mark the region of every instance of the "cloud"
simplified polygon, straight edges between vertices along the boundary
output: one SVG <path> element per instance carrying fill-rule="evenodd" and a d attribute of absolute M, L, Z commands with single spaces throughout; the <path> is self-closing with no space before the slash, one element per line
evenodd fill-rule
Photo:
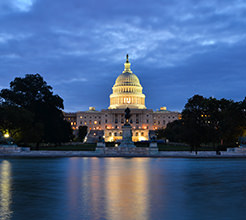
<path fill-rule="evenodd" d="M 14 11 L 25 12 L 29 12 L 31 9 L 36 0 L 1 0 L 0 5 L 0 12 L 3 12 L 3 14 L 7 14 L 12 12 Z"/>
<path fill-rule="evenodd" d="M 85 78 L 72 78 L 70 79 L 64 80 L 60 80 L 59 82 L 59 80 L 55 82 L 53 82 L 53 85 L 67 84 L 76 83 L 86 82 L 89 81 Z"/>
<path fill-rule="evenodd" d="M 12 0 L 12 2 L 13 6 L 14 6 L 21 11 L 25 12 L 29 11 L 34 3 L 34 0 Z"/>
<path fill-rule="evenodd" d="M 159 103 L 170 105 L 175 109 L 182 108 L 184 100 L 194 92 L 199 92 L 207 94 L 212 91 L 213 95 L 237 97 L 246 92 L 243 86 L 237 79 L 244 78 L 246 66 L 245 62 L 246 56 L 245 52 L 246 4 L 243 0 L 226 0 L 222 1 L 206 0 L 199 1 L 189 0 L 182 1 L 178 0 L 168 1 L 159 0 L 152 2 L 146 0 L 126 1 L 107 0 L 103 1 L 82 1 L 72 0 L 68 1 L 32 0 L 1 0 L 0 5 L 0 22 L 1 26 L 0 35 L 0 68 L 1 83 L 8 84 L 14 77 L 32 72 L 39 72 L 64 97 L 66 105 L 78 106 L 89 106 L 96 102 L 98 108 L 105 108 L 109 103 L 108 97 L 115 79 L 122 71 L 126 53 L 129 53 L 133 71 L 138 75 L 146 90 L 149 107 L 154 108 L 159 107 Z M 81 105 L 81 94 L 87 94 Z M 223 87 L 223 84 L 231 87 L 230 91 Z M 73 91 L 68 91 L 72 85 L 74 87 Z M 230 78 L 233 72 L 235 77 Z M 87 93 L 93 88 L 93 92 Z"/>

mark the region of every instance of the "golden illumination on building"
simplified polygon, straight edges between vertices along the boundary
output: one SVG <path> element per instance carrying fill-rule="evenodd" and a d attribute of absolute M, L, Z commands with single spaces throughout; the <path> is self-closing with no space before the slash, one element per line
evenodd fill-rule
<path fill-rule="evenodd" d="M 142 92 L 143 89 L 137 76 L 131 71 L 130 67 L 130 63 L 127 54 L 127 57 L 124 70 L 117 78 L 113 87 L 113 92 L 110 96 L 110 104 L 109 109 L 124 109 L 127 107 L 137 109 L 146 109 L 145 102 L 145 96 Z"/>

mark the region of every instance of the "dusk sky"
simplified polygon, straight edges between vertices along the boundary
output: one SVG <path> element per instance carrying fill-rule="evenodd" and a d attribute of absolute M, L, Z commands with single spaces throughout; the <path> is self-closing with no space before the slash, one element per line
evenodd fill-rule
<path fill-rule="evenodd" d="M 43 76 L 46 82 L 53 87 L 54 92 L 64 99 L 65 111 L 83 111 L 94 105 L 97 110 L 106 109 L 109 105 L 109 96 L 112 92 L 112 87 L 117 77 L 124 69 L 125 56 L 128 52 L 132 71 L 139 77 L 146 99 L 147 108 L 156 109 L 162 106 L 167 106 L 168 110 L 182 110 L 186 101 L 196 93 L 208 97 L 232 99 L 236 101 L 243 100 L 246 94 L 246 0 L 208 0 L 204 1 L 190 0 L 160 0 L 156 1 L 144 0 L 90 0 L 86 1 L 78 0 L 0 0 L 0 89 L 9 87 L 9 82 L 16 77 L 22 77 L 26 74 L 38 73 Z"/>

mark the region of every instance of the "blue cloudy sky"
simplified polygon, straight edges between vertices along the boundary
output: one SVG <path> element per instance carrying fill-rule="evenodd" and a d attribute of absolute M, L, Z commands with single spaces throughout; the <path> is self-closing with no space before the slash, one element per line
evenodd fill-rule
<path fill-rule="evenodd" d="M 156 109 L 161 106 L 167 106 L 169 110 L 182 110 L 188 98 L 196 94 L 236 100 L 242 100 L 246 95 L 246 0 L 240 0 L 168 0 L 34 0 L 0 0 L 0 89 L 9 86 L 9 82 L 18 76 L 23 76 L 28 73 L 40 73 L 44 78 L 63 99 L 66 111 L 73 111 L 86 110 L 90 106 L 94 106 L 98 109 L 107 108 L 109 104 L 109 96 L 116 77 L 122 72 L 126 53 L 129 53 L 133 72 L 138 76 L 146 94 L 146 104 L 148 108 Z"/>

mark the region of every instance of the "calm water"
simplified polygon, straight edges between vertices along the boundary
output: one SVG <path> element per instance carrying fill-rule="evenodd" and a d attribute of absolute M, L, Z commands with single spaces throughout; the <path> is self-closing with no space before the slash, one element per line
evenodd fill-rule
<path fill-rule="evenodd" d="M 14 219 L 19 220 L 62 219 L 109 220 L 164 220 L 185 219 L 189 220 L 216 219 L 231 220 L 246 219 L 246 160 L 240 159 L 223 159 L 219 160 L 211 159 L 167 159 L 133 158 L 129 159 L 121 158 L 61 158 L 57 159 L 0 159 L 0 220 Z"/>

